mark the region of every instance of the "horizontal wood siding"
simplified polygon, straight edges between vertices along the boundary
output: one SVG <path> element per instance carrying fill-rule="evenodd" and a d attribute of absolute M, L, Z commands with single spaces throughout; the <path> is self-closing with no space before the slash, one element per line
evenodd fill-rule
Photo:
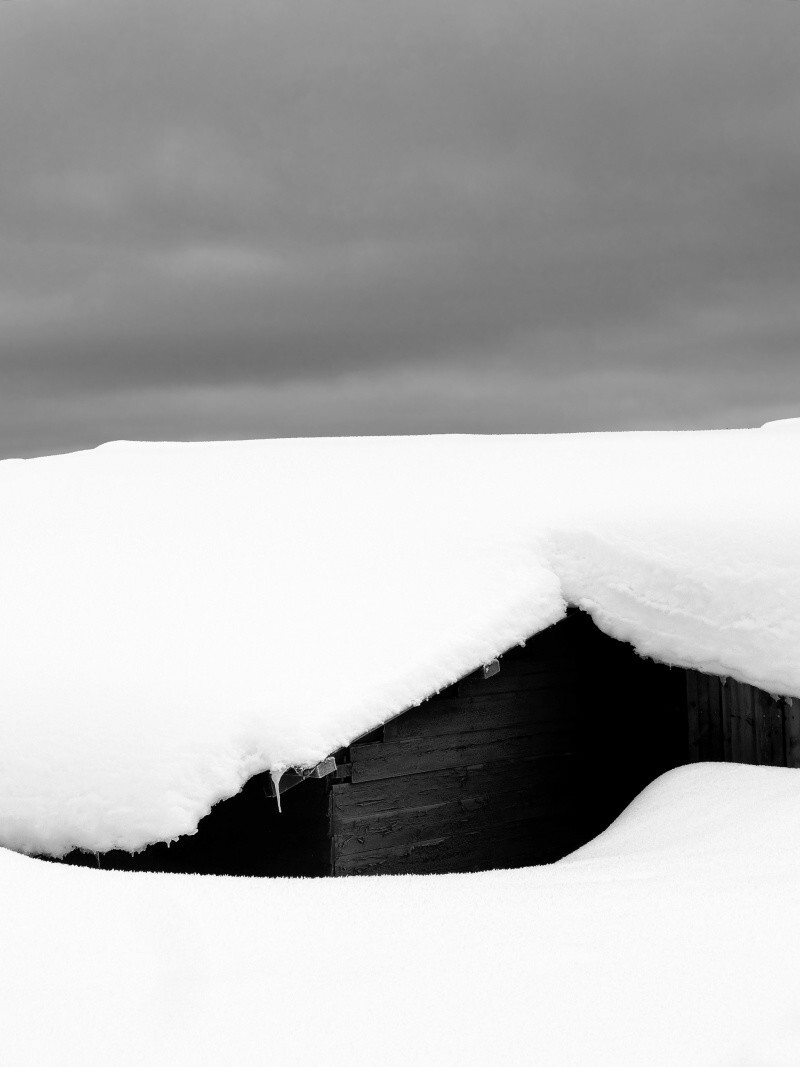
<path fill-rule="evenodd" d="M 784 738 L 787 766 L 794 767 L 800 767 L 800 700 L 788 700 L 784 706 Z"/>
<path fill-rule="evenodd" d="M 423 808 L 406 809 L 401 812 L 376 816 L 371 819 L 350 819 L 339 824 L 338 859 L 366 851 L 380 850 L 386 847 L 409 845 L 414 846 L 431 838 L 432 827 L 435 835 L 453 837 L 480 830 L 494 829 L 532 820 L 544 820 L 553 815 L 566 816 L 574 814 L 575 806 L 567 797 L 559 804 L 548 795 L 532 796 L 527 786 L 521 789 L 475 797 L 467 801 L 459 799 Z"/>
<path fill-rule="evenodd" d="M 531 716 L 531 704 L 536 701 L 536 723 L 561 723 L 568 714 L 577 712 L 577 695 L 559 690 L 560 676 L 550 674 L 545 679 L 537 678 L 538 685 L 530 686 L 524 684 L 528 679 L 522 679 L 516 692 L 480 693 L 474 696 L 438 697 L 417 708 L 412 709 L 384 726 L 383 737 L 385 741 L 397 741 L 410 738 L 437 737 L 523 725 L 529 729 Z M 493 681 L 492 677 L 484 683 L 488 687 Z M 530 694 L 530 700 L 523 699 L 525 693 Z"/>
<path fill-rule="evenodd" d="M 457 769 L 449 769 L 417 776 L 418 781 L 410 783 L 404 778 L 392 778 L 359 784 L 358 789 L 348 789 L 346 785 L 334 784 L 331 807 L 341 825 L 363 818 L 390 815 L 400 810 L 413 812 L 417 807 L 427 809 L 434 805 L 461 799 L 466 805 L 473 799 L 497 793 L 510 792 L 527 785 L 532 797 L 556 789 L 565 789 L 577 774 L 579 757 L 569 754 L 546 758 L 531 757 Z M 413 785 L 413 794 L 408 794 Z"/>
<path fill-rule="evenodd" d="M 341 779 L 332 784 L 330 802 L 332 863 L 335 874 L 465 871 L 548 862 L 563 856 L 604 828 L 648 781 L 667 768 L 686 761 L 684 678 L 635 655 L 632 649 L 602 635 L 585 615 L 577 613 L 502 657 L 500 672 L 486 679 L 479 671 L 384 726 L 381 732 L 352 745 L 342 757 Z"/>
<path fill-rule="evenodd" d="M 423 739 L 419 738 L 360 746 L 351 747 L 352 782 L 357 783 L 463 767 L 478 766 L 492 762 L 569 752 L 577 742 L 578 732 L 574 724 L 549 722 L 545 724 L 532 723 L 531 732 L 525 732 L 525 724 L 514 727 Z"/>
<path fill-rule="evenodd" d="M 578 790 L 581 732 L 581 676 L 570 650 L 549 637 L 539 645 L 513 651 L 502 659 L 500 672 L 487 679 L 479 671 L 384 726 L 381 739 L 371 738 L 351 745 L 346 755 L 349 780 L 332 783 L 330 806 L 333 865 L 335 874 L 460 871 L 547 861 L 565 853 L 572 845 L 579 806 Z"/>
<path fill-rule="evenodd" d="M 800 702 L 773 696 L 752 686 L 730 679 L 722 679 L 692 671 L 686 671 L 686 685 L 688 720 L 688 748 L 690 761 L 739 762 L 749 764 L 800 767 Z"/>
<path fill-rule="evenodd" d="M 336 863 L 335 874 L 340 875 L 439 873 L 508 868 L 552 862 L 583 842 L 582 835 L 575 830 L 574 820 L 570 817 L 551 816 L 538 822 L 531 820 L 492 828 L 491 833 L 482 828 L 470 833 L 454 834 L 444 833 L 413 845 L 387 846 L 377 850 L 360 852 L 355 856 Z"/>

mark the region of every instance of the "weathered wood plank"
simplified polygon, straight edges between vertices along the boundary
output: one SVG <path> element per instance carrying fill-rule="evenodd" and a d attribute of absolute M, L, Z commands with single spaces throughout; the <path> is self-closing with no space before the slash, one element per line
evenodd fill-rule
<path fill-rule="evenodd" d="M 769 721 L 770 699 L 768 695 L 759 690 L 755 690 L 753 697 L 755 732 L 755 762 L 760 765 L 770 765 L 772 762 L 771 755 L 772 740 Z"/>
<path fill-rule="evenodd" d="M 500 661 L 501 671 L 486 680 L 481 671 L 467 676 L 459 682 L 457 691 L 459 696 L 484 696 L 512 692 L 537 691 L 541 689 L 561 685 L 570 682 L 575 683 L 580 676 L 580 670 L 574 658 L 568 656 L 558 660 L 549 659 L 510 661 L 504 656 Z"/>
<path fill-rule="evenodd" d="M 722 722 L 721 691 L 721 680 L 715 676 L 707 676 L 706 680 L 707 684 L 706 692 L 707 708 L 705 713 L 708 721 L 708 752 L 706 759 L 713 761 L 722 761 L 724 756 L 724 748 Z"/>
<path fill-rule="evenodd" d="M 741 762 L 742 743 L 741 739 L 742 727 L 741 691 L 738 683 L 734 679 L 729 679 L 726 686 L 726 691 L 728 699 L 731 761 Z"/>
<path fill-rule="evenodd" d="M 502 792 L 525 787 L 535 794 L 582 782 L 583 758 L 570 754 L 550 756 L 503 760 L 472 767 L 442 769 L 424 774 L 402 776 L 356 783 L 334 783 L 331 795 L 331 809 L 334 817 L 343 819 L 409 810 L 463 797 L 467 799 L 493 792 Z"/>
<path fill-rule="evenodd" d="M 377 783 L 370 782 L 344 786 L 331 801 L 331 824 L 334 832 L 346 831 L 366 825 L 388 824 L 397 820 L 446 816 L 448 811 L 466 811 L 485 806 L 489 797 L 492 804 L 510 803 L 509 797 L 513 796 L 517 802 L 524 796 L 538 804 L 565 797 L 583 797 L 576 762 L 567 773 L 525 777 L 517 776 L 509 780 L 500 780 L 482 776 L 475 780 L 465 780 L 460 788 L 454 788 L 452 781 L 437 782 L 435 789 L 428 779 L 440 779 L 445 772 L 388 779 L 386 783 L 420 784 L 420 790 L 414 791 L 407 787 L 393 796 L 362 802 L 359 794 Z"/>
<path fill-rule="evenodd" d="M 429 840 L 446 834 L 449 838 L 458 834 L 482 831 L 494 833 L 498 828 L 523 821 L 573 817 L 578 813 L 580 806 L 568 793 L 532 796 L 527 789 L 503 794 L 493 794 L 396 813 L 392 816 L 381 815 L 357 822 L 335 823 L 333 839 L 337 859 L 365 851 L 378 851 L 388 847 Z"/>
<path fill-rule="evenodd" d="M 404 738 L 391 741 L 361 743 L 350 745 L 350 759 L 353 764 L 376 758 L 384 754 L 398 756 L 404 753 L 412 754 L 419 751 L 443 751 L 455 748 L 477 748 L 498 741 L 510 741 L 539 735 L 562 734 L 573 732 L 581 726 L 575 719 L 564 719 L 560 714 L 540 721 L 517 723 L 512 723 L 506 726 L 471 730 L 437 736 Z"/>
<path fill-rule="evenodd" d="M 686 681 L 689 748 L 690 761 L 697 758 L 781 766 L 790 765 L 790 760 L 795 759 L 800 767 L 800 724 L 793 724 L 786 702 L 752 686 L 730 679 L 724 680 L 694 672 L 687 672 Z M 796 755 L 790 754 L 796 745 Z"/>
<path fill-rule="evenodd" d="M 731 760 L 738 762 L 743 762 L 742 753 L 744 747 L 742 738 L 743 728 L 742 690 L 740 684 L 733 679 L 729 679 L 727 686 L 729 697 L 731 744 Z"/>
<path fill-rule="evenodd" d="M 701 675 L 703 684 L 700 713 L 702 726 L 701 739 L 701 760 L 708 761 L 721 758 L 722 742 L 720 716 L 720 680 L 713 676 Z"/>
<path fill-rule="evenodd" d="M 754 691 L 752 687 L 730 679 L 727 687 L 730 693 L 731 755 L 734 762 L 756 763 Z"/>
<path fill-rule="evenodd" d="M 733 749 L 731 741 L 731 688 L 733 684 L 730 679 L 720 679 L 720 694 L 722 730 L 722 758 L 725 763 L 730 763 L 733 759 Z"/>
<path fill-rule="evenodd" d="M 703 714 L 701 695 L 703 686 L 702 677 L 697 671 L 687 670 L 686 676 L 688 743 L 688 762 L 697 762 L 701 759 L 700 748 L 701 725 Z"/>
<path fill-rule="evenodd" d="M 774 699 L 768 694 L 758 689 L 753 689 L 756 726 L 756 750 L 757 762 L 763 765 L 786 766 L 786 757 L 782 701 Z"/>
<path fill-rule="evenodd" d="M 787 762 L 785 722 L 784 722 L 786 702 L 781 698 L 770 697 L 770 724 L 772 736 L 772 752 L 774 765 L 786 766 Z"/>
<path fill-rule="evenodd" d="M 467 676 L 458 683 L 430 696 L 418 706 L 444 699 L 483 698 L 508 694 L 535 692 L 549 688 L 561 689 L 569 687 L 575 688 L 577 675 L 574 668 L 570 669 L 557 665 L 550 664 L 548 668 L 535 671 L 520 672 L 505 670 L 484 679 L 482 672 Z"/>
<path fill-rule="evenodd" d="M 756 740 L 756 695 L 758 691 L 751 685 L 742 685 L 743 717 L 744 736 L 743 741 L 744 762 L 753 764 L 757 763 Z"/>
<path fill-rule="evenodd" d="M 584 834 L 571 818 L 531 820 L 499 828 L 493 833 L 476 832 L 411 843 L 375 852 L 362 852 L 357 855 L 343 858 L 335 864 L 335 874 L 438 873 L 521 866 L 550 862 L 568 853 L 585 840 Z"/>
<path fill-rule="evenodd" d="M 800 699 L 786 699 L 783 710 L 784 718 L 786 765 L 790 767 L 800 767 Z"/>
<path fill-rule="evenodd" d="M 702 761 L 708 759 L 708 678 L 703 674 L 699 674 L 697 680 L 697 694 L 698 702 L 696 747 L 697 759 Z"/>
<path fill-rule="evenodd" d="M 544 723 L 540 732 L 519 734 L 514 727 L 438 738 L 404 740 L 376 745 L 354 746 L 351 750 L 352 767 L 351 774 L 353 783 L 449 768 L 475 766 L 495 761 L 572 751 L 579 741 L 579 728 L 574 724 Z"/>
<path fill-rule="evenodd" d="M 390 741 L 419 737 L 428 737 L 467 733 L 491 728 L 529 724 L 535 729 L 538 721 L 554 721 L 568 717 L 574 718 L 578 713 L 577 694 L 544 689 L 536 692 L 512 694 L 497 694 L 479 697 L 430 701 L 399 716 L 384 725 L 384 739 Z"/>

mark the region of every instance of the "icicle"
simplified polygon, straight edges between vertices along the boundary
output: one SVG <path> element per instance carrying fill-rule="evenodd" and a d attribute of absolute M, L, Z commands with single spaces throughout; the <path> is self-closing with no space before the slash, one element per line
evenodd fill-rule
<path fill-rule="evenodd" d="M 270 776 L 272 780 L 279 813 L 281 813 L 280 785 L 280 781 L 283 773 L 280 769 L 272 769 L 270 772 Z"/>

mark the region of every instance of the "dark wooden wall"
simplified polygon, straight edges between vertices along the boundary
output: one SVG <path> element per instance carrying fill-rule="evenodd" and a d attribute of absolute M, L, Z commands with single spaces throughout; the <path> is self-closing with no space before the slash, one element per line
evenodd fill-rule
<path fill-rule="evenodd" d="M 630 648 L 602 635 L 585 615 L 576 614 L 502 657 L 500 673 L 486 679 L 479 671 L 338 754 L 340 766 L 330 799 L 333 874 L 450 872 L 529 865 L 557 860 L 602 830 L 644 785 L 666 769 L 686 760 L 686 740 L 683 677 L 636 656 Z"/>
<path fill-rule="evenodd" d="M 688 670 L 686 676 L 690 761 L 738 762 L 765 765 L 800 767 L 800 701 L 773 696 L 752 686 L 730 679 L 726 680 Z"/>
<path fill-rule="evenodd" d="M 331 818 L 333 869 L 335 874 L 479 869 L 545 861 L 557 854 L 576 817 L 576 801 L 570 786 L 575 779 L 579 709 L 574 660 L 569 656 L 525 656 L 520 649 L 504 657 L 500 673 L 488 679 L 473 675 L 390 723 L 343 754 L 342 776 L 332 787 Z"/>
<path fill-rule="evenodd" d="M 656 775 L 688 760 L 686 674 L 640 658 L 628 646 L 603 635 L 583 613 L 571 612 L 567 619 L 501 657 L 501 672 L 486 680 L 479 671 L 337 753 L 337 777 L 304 781 L 283 795 L 280 815 L 266 775 L 253 778 L 237 796 L 216 806 L 200 824 L 198 833 L 170 845 L 155 845 L 136 855 L 114 851 L 98 857 L 75 852 L 66 861 L 117 869 L 276 876 L 465 871 L 529 865 L 558 859 L 602 831 Z"/>

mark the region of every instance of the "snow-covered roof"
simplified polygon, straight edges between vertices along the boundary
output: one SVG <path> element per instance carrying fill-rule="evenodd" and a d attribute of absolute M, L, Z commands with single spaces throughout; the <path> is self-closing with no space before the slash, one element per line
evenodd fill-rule
<path fill-rule="evenodd" d="M 72 455 L 0 463 L 0 845 L 58 855 L 74 847 L 135 849 L 191 831 L 215 801 L 235 793 L 253 773 L 311 764 L 561 618 L 568 602 L 590 611 L 600 628 L 660 660 L 736 677 L 776 693 L 800 696 L 800 434 L 770 430 L 529 436 L 330 439 L 185 444 L 119 443 Z"/>

